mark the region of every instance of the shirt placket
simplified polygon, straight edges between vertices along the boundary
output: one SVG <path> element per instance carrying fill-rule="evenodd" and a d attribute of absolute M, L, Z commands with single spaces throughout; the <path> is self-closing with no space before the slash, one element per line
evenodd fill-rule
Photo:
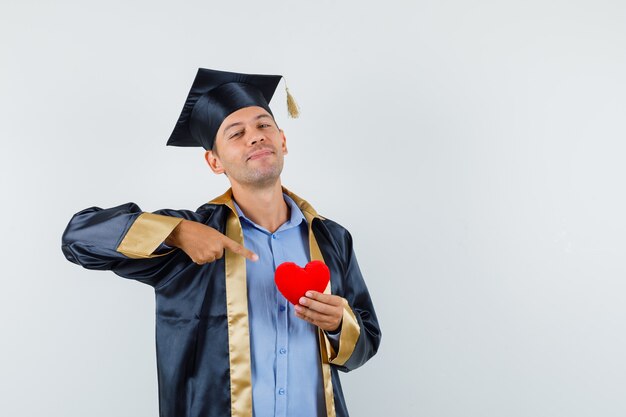
<path fill-rule="evenodd" d="M 279 295 L 277 298 L 277 307 L 278 312 L 276 322 L 277 328 L 276 347 L 276 376 L 275 399 L 275 416 L 287 416 L 287 398 L 289 393 L 287 392 L 288 376 L 288 357 L 287 353 L 288 345 L 288 311 L 287 300 L 283 297 Z M 277 268 L 281 263 L 285 262 L 281 239 L 279 233 L 272 233 L 270 242 L 274 256 L 274 268 Z"/>

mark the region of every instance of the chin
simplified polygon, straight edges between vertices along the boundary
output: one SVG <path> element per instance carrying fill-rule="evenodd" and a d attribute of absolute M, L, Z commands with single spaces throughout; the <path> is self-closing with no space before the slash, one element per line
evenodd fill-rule
<path fill-rule="evenodd" d="M 261 186 L 265 186 L 272 185 L 279 180 L 282 169 L 278 169 L 274 170 L 261 172 L 257 171 L 248 176 L 247 177 L 245 182 L 251 185 Z"/>

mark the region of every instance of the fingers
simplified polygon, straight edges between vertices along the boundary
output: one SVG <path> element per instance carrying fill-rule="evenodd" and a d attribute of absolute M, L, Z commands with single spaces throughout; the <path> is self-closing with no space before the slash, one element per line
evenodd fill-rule
<path fill-rule="evenodd" d="M 295 315 L 299 318 L 311 323 L 317 326 L 323 330 L 330 331 L 335 331 L 339 326 L 341 322 L 342 316 L 340 315 L 328 315 L 317 312 L 299 305 L 295 307 Z"/>
<path fill-rule="evenodd" d="M 201 260 L 199 259 L 192 259 L 192 261 L 198 265 L 202 265 L 208 263 L 214 262 L 217 259 L 221 258 L 221 256 L 219 257 L 208 257 Z"/>
<path fill-rule="evenodd" d="M 258 255 L 224 235 L 220 234 L 218 238 L 212 242 L 206 243 L 202 245 L 189 248 L 186 251 L 194 263 L 201 265 L 213 262 L 218 259 L 221 259 L 224 255 L 224 250 L 227 249 L 252 261 L 258 261 Z"/>
<path fill-rule="evenodd" d="M 258 261 L 258 255 L 226 236 L 223 236 L 223 243 L 225 248 L 231 250 L 231 251 L 240 255 L 252 261 Z"/>
<path fill-rule="evenodd" d="M 322 308 L 326 305 L 335 307 L 339 306 L 343 307 L 344 298 L 331 294 L 325 294 L 315 291 L 307 291 L 305 295 L 307 296 L 300 299 L 300 304 L 308 306 L 314 310 L 321 311 L 314 307 Z M 305 304 L 303 304 L 303 300 Z"/>
<path fill-rule="evenodd" d="M 343 298 L 330 294 L 326 294 L 310 291 L 303 297 L 299 301 L 299 305 L 295 306 L 296 316 L 302 319 L 312 323 L 324 330 L 333 331 L 337 329 L 343 317 Z"/>
<path fill-rule="evenodd" d="M 310 299 L 306 297 L 300 297 L 299 304 L 306 307 L 310 310 L 325 315 L 337 315 L 338 308 L 342 303 L 336 303 L 332 304 Z M 338 297 L 337 297 L 340 301 L 342 300 Z"/>
<path fill-rule="evenodd" d="M 258 256 L 253 252 L 249 250 L 212 227 L 193 221 L 183 221 L 179 226 L 186 226 L 180 229 L 176 235 L 176 246 L 180 248 L 191 258 L 194 263 L 201 265 L 212 262 L 223 257 L 225 249 L 229 249 L 233 252 L 253 261 L 258 260 Z"/>

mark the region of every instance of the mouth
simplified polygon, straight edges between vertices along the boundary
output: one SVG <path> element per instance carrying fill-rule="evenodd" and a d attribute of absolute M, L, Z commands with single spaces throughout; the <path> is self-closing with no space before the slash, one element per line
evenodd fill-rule
<path fill-rule="evenodd" d="M 264 148 L 266 149 L 262 149 L 255 151 L 248 156 L 247 161 L 252 160 L 259 159 L 272 154 L 275 153 L 270 149 Z"/>

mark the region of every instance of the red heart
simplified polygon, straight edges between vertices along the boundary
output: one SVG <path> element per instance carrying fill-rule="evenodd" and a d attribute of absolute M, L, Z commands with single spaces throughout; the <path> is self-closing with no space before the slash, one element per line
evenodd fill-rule
<path fill-rule="evenodd" d="M 317 291 L 323 293 L 327 286 L 330 279 L 330 272 L 328 267 L 321 261 L 316 260 L 309 262 L 304 269 L 292 262 L 286 262 L 279 265 L 275 272 L 275 282 L 278 289 L 288 301 L 295 305 L 299 304 L 299 299 L 305 295 L 306 291 L 311 290 Z"/>

